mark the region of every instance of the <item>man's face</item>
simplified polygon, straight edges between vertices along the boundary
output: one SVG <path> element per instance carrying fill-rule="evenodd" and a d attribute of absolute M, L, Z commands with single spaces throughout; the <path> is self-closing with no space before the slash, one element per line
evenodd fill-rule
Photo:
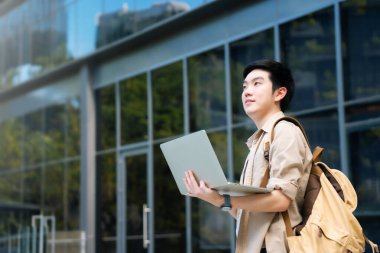
<path fill-rule="evenodd" d="M 263 118 L 274 109 L 275 109 L 275 101 L 274 94 L 272 90 L 272 82 L 269 77 L 269 72 L 265 71 L 266 70 L 255 69 L 248 74 L 245 79 L 243 83 L 242 101 L 244 109 L 246 113 L 251 119 L 256 120 L 260 120 Z"/>

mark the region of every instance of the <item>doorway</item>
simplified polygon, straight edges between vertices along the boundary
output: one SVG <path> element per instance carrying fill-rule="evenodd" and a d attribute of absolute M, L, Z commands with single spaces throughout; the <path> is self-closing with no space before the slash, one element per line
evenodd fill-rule
<path fill-rule="evenodd" d="M 119 154 L 119 159 L 117 177 L 117 192 L 118 226 L 117 252 L 136 253 L 145 253 L 152 252 L 152 240 L 150 240 L 153 231 L 152 222 L 152 213 L 151 208 L 152 202 L 149 196 L 149 181 L 151 180 L 148 163 L 148 154 L 146 150 L 139 150 L 131 152 Z"/>

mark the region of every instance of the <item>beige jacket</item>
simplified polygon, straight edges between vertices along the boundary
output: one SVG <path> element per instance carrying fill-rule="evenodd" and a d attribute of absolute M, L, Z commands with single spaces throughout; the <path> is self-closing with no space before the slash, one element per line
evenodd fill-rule
<path fill-rule="evenodd" d="M 285 121 L 281 121 L 276 126 L 274 132 L 274 139 L 270 147 L 270 161 L 271 167 L 268 188 L 279 189 L 292 200 L 289 207 L 288 211 L 292 227 L 300 223 L 302 219 L 300 212 L 303 203 L 303 199 L 311 167 L 312 155 L 305 139 L 300 129 L 292 123 Z M 244 252 L 251 253 L 259 253 L 262 247 L 266 248 L 268 253 L 278 253 L 287 252 L 286 230 L 284 222 L 280 213 L 247 212 L 247 226 L 241 226 L 247 228 L 242 237 L 237 239 L 244 243 Z M 264 157 L 264 145 L 270 138 L 269 134 L 275 121 L 285 115 L 281 112 L 280 111 L 267 120 L 263 127 L 255 132 L 247 141 L 247 145 L 250 150 L 241 177 L 241 183 L 259 187 L 267 167 L 267 162 Z M 237 236 L 242 235 L 239 233 L 242 210 L 238 210 L 237 225 Z"/>

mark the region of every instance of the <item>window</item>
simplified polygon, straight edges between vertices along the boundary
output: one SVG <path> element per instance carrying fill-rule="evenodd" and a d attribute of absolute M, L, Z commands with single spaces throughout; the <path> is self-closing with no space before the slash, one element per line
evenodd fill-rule
<path fill-rule="evenodd" d="M 197 130 L 223 126 L 226 125 L 226 111 L 225 94 L 224 51 L 222 47 L 196 56 L 189 58 L 188 63 L 190 103 L 190 128 L 192 132 Z"/>
<path fill-rule="evenodd" d="M 337 95 L 336 84 L 336 74 L 335 45 L 334 22 L 333 9 L 329 8 L 284 24 L 280 28 L 281 60 L 289 66 L 292 71 L 296 84 L 294 97 L 290 108 L 292 111 L 303 110 L 320 106 L 335 104 Z"/>

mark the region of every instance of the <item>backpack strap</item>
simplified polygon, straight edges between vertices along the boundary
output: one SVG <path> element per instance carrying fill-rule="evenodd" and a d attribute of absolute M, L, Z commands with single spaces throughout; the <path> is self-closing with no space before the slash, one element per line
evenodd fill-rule
<path fill-rule="evenodd" d="M 264 145 L 264 157 L 267 162 L 267 168 L 263 177 L 260 187 L 266 187 L 269 181 L 270 171 L 270 145 L 274 139 L 274 130 L 276 126 L 280 121 L 285 120 L 290 122 L 296 125 L 300 129 L 303 134 L 308 145 L 309 148 L 310 145 L 305 131 L 303 127 L 300 122 L 296 119 L 288 116 L 286 116 L 277 120 L 273 125 L 272 129 L 270 133 L 270 142 L 266 142 Z M 293 234 L 292 228 L 288 211 L 283 211 L 285 212 L 281 212 L 285 224 L 287 237 L 292 236 Z M 313 165 L 317 162 L 321 160 L 321 156 L 323 152 L 323 148 L 317 146 L 313 153 Z M 317 175 L 321 175 L 323 172 L 318 166 L 312 166 L 312 171 L 310 172 Z"/>
<path fill-rule="evenodd" d="M 369 244 L 372 250 L 372 253 L 379 253 L 379 249 L 377 244 L 376 244 L 371 241 L 363 234 L 364 237 L 366 242 Z"/>
<path fill-rule="evenodd" d="M 270 146 L 273 141 L 274 137 L 274 130 L 276 126 L 280 121 L 285 120 L 290 122 L 294 124 L 298 127 L 299 127 L 303 134 L 306 140 L 309 147 L 310 147 L 308 139 L 305 131 L 300 122 L 294 118 L 287 116 L 286 116 L 279 119 L 273 124 L 272 129 L 270 133 L 270 142 L 266 142 L 264 145 L 264 157 L 267 162 L 268 162 L 266 171 L 260 185 L 260 187 L 266 187 L 266 184 L 267 186 L 269 180 L 270 164 L 269 153 L 270 155 Z M 313 161 L 314 159 L 314 155 L 319 162 L 323 149 L 319 147 L 315 149 L 319 148 L 320 149 L 314 151 L 313 156 Z"/>

